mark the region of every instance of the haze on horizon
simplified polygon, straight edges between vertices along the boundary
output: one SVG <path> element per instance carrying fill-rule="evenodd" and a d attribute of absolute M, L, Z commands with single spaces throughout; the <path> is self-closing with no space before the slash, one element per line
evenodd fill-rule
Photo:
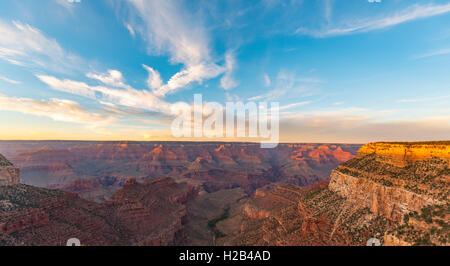
<path fill-rule="evenodd" d="M 223 103 L 230 101 L 280 102 L 280 142 L 297 142 L 361 143 L 379 141 L 446 140 L 450 134 L 450 1 L 386 0 L 375 2 L 364 0 L 325 0 L 309 1 L 293 0 L 231 1 L 132 0 L 122 1 L 108 0 L 90 1 L 44 0 L 40 1 L 25 0 L 21 1 L 1 1 L 0 7 L 0 140 L 190 140 L 171 137 L 170 126 L 173 117 L 169 109 L 179 101 L 192 103 L 194 94 L 202 94 L 204 101 Z M 249 141 L 249 139 L 204 139 L 194 141 Z"/>

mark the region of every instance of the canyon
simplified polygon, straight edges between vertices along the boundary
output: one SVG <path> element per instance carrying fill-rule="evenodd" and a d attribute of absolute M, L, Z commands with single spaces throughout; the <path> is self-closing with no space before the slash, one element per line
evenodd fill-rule
<path fill-rule="evenodd" d="M 21 168 L 23 185 L 17 179 L 0 187 L 0 245 L 64 245 L 68 238 L 78 237 L 84 245 L 218 245 L 343 246 L 366 245 L 368 238 L 378 238 L 383 245 L 448 245 L 450 238 L 449 222 L 450 142 L 394 143 L 371 143 L 364 145 L 324 144 L 282 144 L 274 150 L 260 149 L 257 143 L 173 143 L 169 142 L 147 143 L 124 142 L 110 143 L 50 142 L 37 144 L 33 142 L 19 143 L 18 150 L 13 150 L 11 142 L 1 142 L 0 150 L 9 156 L 10 162 L 2 156 L 0 170 Z M 40 187 L 29 183 L 38 182 Z"/>
<path fill-rule="evenodd" d="M 253 198 L 246 203 L 243 214 L 242 233 L 237 237 L 226 239 L 226 243 L 236 245 L 364 245 L 369 238 L 378 238 L 383 245 L 448 245 L 450 238 L 450 210 L 448 198 L 450 193 L 450 142 L 426 142 L 424 143 L 372 143 L 362 146 L 356 157 L 338 166 L 332 173 L 329 182 L 318 183 L 308 188 L 303 188 L 290 185 L 270 186 L 257 190 Z"/>
<path fill-rule="evenodd" d="M 257 143 L 177 142 L 93 142 L 71 141 L 0 141 L 0 153 L 6 156 L 21 172 L 22 183 L 38 187 L 59 189 L 79 194 L 84 199 L 103 202 L 110 198 L 117 190 L 121 188 L 128 178 L 136 178 L 137 181 L 142 182 L 156 178 L 169 176 L 178 182 L 185 182 L 199 188 L 202 193 L 209 193 L 241 186 L 249 196 L 258 188 L 274 182 L 280 182 L 303 186 L 307 186 L 319 181 L 328 180 L 331 172 L 338 164 L 354 157 L 360 145 L 342 144 L 280 144 L 276 149 L 261 149 Z"/>
<path fill-rule="evenodd" d="M 186 201 L 196 192 L 193 188 L 185 184 L 178 184 L 169 178 L 159 178 L 139 184 L 133 179 L 128 180 L 120 190 L 111 199 L 104 203 L 96 203 L 82 199 L 74 193 L 35 187 L 21 184 L 12 186 L 0 186 L 0 245 L 5 246 L 17 245 L 36 246 L 45 246 L 66 245 L 66 241 L 71 238 L 78 238 L 84 246 L 121 246 L 144 245 L 148 246 L 173 245 L 182 245 L 188 243 L 183 229 L 186 222 Z"/>

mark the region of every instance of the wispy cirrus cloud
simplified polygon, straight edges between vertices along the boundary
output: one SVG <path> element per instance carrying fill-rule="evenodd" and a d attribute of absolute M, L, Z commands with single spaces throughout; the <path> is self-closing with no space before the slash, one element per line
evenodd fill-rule
<path fill-rule="evenodd" d="M 226 55 L 225 59 L 226 63 L 225 64 L 225 68 L 226 70 L 224 75 L 221 80 L 221 85 L 223 89 L 228 90 L 229 90 L 236 87 L 238 83 L 234 80 L 233 76 L 233 72 L 235 68 L 236 62 L 234 55 L 230 52 L 229 51 Z"/>
<path fill-rule="evenodd" d="M 229 65 L 222 66 L 218 64 L 211 54 L 210 41 L 206 28 L 198 15 L 189 13 L 180 1 L 166 0 L 145 1 L 143 0 L 130 0 L 129 3 L 139 19 L 133 19 L 135 24 L 142 20 L 144 25 L 140 24 L 136 25 L 128 24 L 132 28 L 138 28 L 143 38 L 147 41 L 150 53 L 158 55 L 168 55 L 172 63 L 180 63 L 185 66 L 177 73 L 170 78 L 166 84 L 162 84 L 158 87 L 152 84 L 155 95 L 162 97 L 188 85 L 194 82 L 201 83 L 205 80 L 215 78 L 229 70 Z M 224 84 L 226 88 L 235 86 L 228 74 L 224 78 Z M 151 65 L 147 70 L 152 69 L 151 75 L 155 76 L 156 71 Z M 230 58 L 225 58 L 228 63 Z"/>
<path fill-rule="evenodd" d="M 8 97 L 0 94 L 0 110 L 7 111 L 13 111 L 31 115 L 49 117 L 55 121 L 80 123 L 92 125 L 97 123 L 104 124 L 114 121 L 114 118 L 97 113 L 93 113 L 83 108 L 76 102 L 69 100 L 53 98 L 47 101 L 43 100 L 38 100 L 27 98 L 22 98 Z"/>
<path fill-rule="evenodd" d="M 295 32 L 295 34 L 304 35 L 308 35 L 321 38 L 322 37 L 326 37 L 351 34 L 367 32 L 390 27 L 400 24 L 419 19 L 445 14 L 450 12 L 450 4 L 444 4 L 440 5 L 436 4 L 423 4 L 425 5 L 415 4 L 399 12 L 387 16 L 370 19 L 363 19 L 341 23 L 335 27 L 329 26 L 328 27 L 316 30 L 303 27 L 299 27 Z"/>
<path fill-rule="evenodd" d="M 145 90 L 137 90 L 125 84 L 125 89 L 113 88 L 102 86 L 91 86 L 84 82 L 70 80 L 66 79 L 62 80 L 52 76 L 41 75 L 37 75 L 38 78 L 54 90 L 66 92 L 72 94 L 81 96 L 96 100 L 103 103 L 110 103 L 133 108 L 137 108 L 167 114 L 171 114 L 171 105 L 155 96 L 151 91 Z"/>
<path fill-rule="evenodd" d="M 194 82 L 200 83 L 206 79 L 211 79 L 217 77 L 223 73 L 224 73 L 224 68 L 214 63 L 206 63 L 202 64 L 199 64 L 185 68 L 180 71 L 171 77 L 167 83 L 158 88 L 154 89 L 154 94 L 160 97 L 164 97 L 166 95 L 174 92 L 179 89 L 184 87 Z"/>
<path fill-rule="evenodd" d="M 69 9 L 73 8 L 75 4 L 78 4 L 82 2 L 81 0 L 55 0 L 53 1 L 60 5 L 68 9 Z"/>
<path fill-rule="evenodd" d="M 12 64 L 31 67 L 38 67 L 52 70 L 58 72 L 62 72 L 81 68 L 83 60 L 79 57 L 64 50 L 56 40 L 48 37 L 38 29 L 30 25 L 15 21 L 8 23 L 0 20 L 0 58 Z"/>
<path fill-rule="evenodd" d="M 268 87 L 271 86 L 271 80 L 268 74 L 264 74 L 263 76 L 263 80 L 264 86 Z"/>
<path fill-rule="evenodd" d="M 108 70 L 108 72 L 104 74 L 100 74 L 88 73 L 86 76 L 89 78 L 97 80 L 103 83 L 104 84 L 120 88 L 131 89 L 130 85 L 125 84 L 125 80 L 121 72 L 117 70 Z"/>
<path fill-rule="evenodd" d="M 157 0 L 153 1 L 137 0 L 130 0 L 129 2 L 137 12 L 137 14 L 145 24 L 144 27 L 145 31 L 143 37 L 148 41 L 151 52 L 159 54 L 164 54 L 169 53 L 172 62 L 177 63 L 182 63 L 188 66 L 196 65 L 211 59 L 210 55 L 209 40 L 205 28 L 196 16 L 187 12 L 184 7 L 180 6 L 180 2 L 169 0 Z"/>
<path fill-rule="evenodd" d="M 332 18 L 333 6 L 333 4 L 334 0 L 325 0 L 324 5 L 324 15 L 327 22 L 330 23 Z"/>
<path fill-rule="evenodd" d="M 124 24 L 127 30 L 129 31 L 130 35 L 134 38 L 136 37 L 136 33 L 132 25 L 128 23 L 126 23 Z"/>
<path fill-rule="evenodd" d="M 447 49 L 442 49 L 430 52 L 416 56 L 414 56 L 414 59 L 420 59 L 432 57 L 444 55 L 446 55 L 450 54 L 450 48 L 445 48 Z"/>
<path fill-rule="evenodd" d="M 282 106 L 279 107 L 279 111 L 286 110 L 302 106 L 307 105 L 311 103 L 310 101 L 302 101 L 304 102 L 292 103 L 294 104 L 289 104 Z"/>
<path fill-rule="evenodd" d="M 450 95 L 441 95 L 443 96 L 431 97 L 419 98 L 415 98 L 403 99 L 397 100 L 397 102 L 402 103 L 413 103 L 430 102 L 434 102 L 448 99 L 449 97 L 450 99 Z"/>
<path fill-rule="evenodd" d="M 274 89 L 264 94 L 253 96 L 247 99 L 250 101 L 255 101 L 266 100 L 264 101 L 279 99 L 280 97 L 285 95 L 287 91 L 286 89 Z"/>
<path fill-rule="evenodd" d="M 148 74 L 147 84 L 148 88 L 153 89 L 151 90 L 155 90 L 159 89 L 162 86 L 163 82 L 161 78 L 160 73 L 156 70 L 144 64 L 143 67 L 147 70 Z"/>
<path fill-rule="evenodd" d="M 53 89 L 59 91 L 90 98 L 95 98 L 95 90 L 92 90 L 90 86 L 85 83 L 71 80 L 67 79 L 59 79 L 55 77 L 51 76 L 43 75 L 36 75 L 41 81 L 49 86 Z"/>
<path fill-rule="evenodd" d="M 285 96 L 289 93 L 294 93 L 300 96 L 305 96 L 309 94 L 313 94 L 313 92 L 318 85 L 324 82 L 320 79 L 315 77 L 301 76 L 295 74 L 289 71 L 281 70 L 278 74 L 274 82 L 272 89 L 265 93 L 248 98 L 249 101 L 256 101 L 263 100 L 268 101 L 273 100 L 277 100 Z M 264 76 L 264 82 L 267 87 L 272 86 L 272 82 L 266 73 Z"/>
<path fill-rule="evenodd" d="M 14 80 L 1 75 L 0 76 L 0 80 L 2 80 L 9 83 L 14 84 L 19 84 L 22 82 Z"/>
<path fill-rule="evenodd" d="M 172 118 L 178 114 L 179 107 L 190 105 L 185 102 L 170 103 L 156 96 L 153 91 L 147 90 L 137 90 L 124 83 L 123 74 L 116 70 L 112 71 L 110 70 L 106 74 L 88 75 L 104 84 L 97 86 L 90 85 L 84 82 L 66 79 L 60 79 L 54 76 L 42 75 L 35 76 L 54 90 L 68 93 L 74 95 L 85 97 L 97 102 L 103 108 L 99 108 L 104 112 L 117 117 L 123 117 L 123 122 L 135 121 L 139 123 L 144 122 L 143 117 L 157 117 L 161 120 L 168 118 Z M 168 125 L 168 120 L 161 124 Z M 209 112 L 204 108 L 202 112 Z M 152 124 L 156 124 L 153 120 Z"/>

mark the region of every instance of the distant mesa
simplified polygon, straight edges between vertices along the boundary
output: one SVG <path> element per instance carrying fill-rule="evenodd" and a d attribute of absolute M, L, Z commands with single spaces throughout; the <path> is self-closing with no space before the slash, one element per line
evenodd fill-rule
<path fill-rule="evenodd" d="M 450 162 L 450 143 L 447 141 L 435 142 L 415 142 L 407 143 L 409 142 L 381 143 L 371 143 L 363 146 L 359 151 L 358 157 L 361 157 L 370 154 L 377 154 L 377 160 L 381 162 L 400 167 L 405 167 L 417 161 L 438 158 Z"/>

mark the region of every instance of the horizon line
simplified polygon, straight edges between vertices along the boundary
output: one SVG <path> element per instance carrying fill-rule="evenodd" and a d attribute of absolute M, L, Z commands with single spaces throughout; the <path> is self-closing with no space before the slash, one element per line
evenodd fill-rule
<path fill-rule="evenodd" d="M 87 142 L 118 143 L 129 142 L 133 143 L 146 142 L 155 142 L 188 143 L 229 143 L 252 144 L 260 144 L 260 141 L 219 141 L 215 140 L 205 141 L 181 140 L 78 140 L 72 139 L 68 140 L 60 139 L 47 139 L 49 140 L 42 139 L 38 140 L 26 139 L 22 139 L 6 140 L 0 139 L 0 142 Z M 419 140 L 417 141 L 371 141 L 362 143 L 354 142 L 291 142 L 279 142 L 279 144 L 334 144 L 357 145 L 363 145 L 371 143 L 426 143 L 430 143 L 449 142 L 450 140 Z"/>

